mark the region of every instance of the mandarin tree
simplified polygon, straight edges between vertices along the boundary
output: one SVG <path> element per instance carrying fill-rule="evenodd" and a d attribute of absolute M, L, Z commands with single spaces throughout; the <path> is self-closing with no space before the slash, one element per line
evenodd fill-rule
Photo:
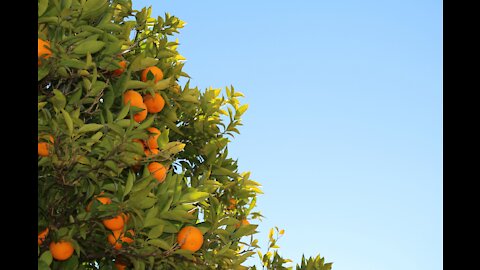
<path fill-rule="evenodd" d="M 250 172 L 239 172 L 237 162 L 228 156 L 228 143 L 238 133 L 242 115 L 249 106 L 240 104 L 241 93 L 232 88 L 199 90 L 188 83 L 180 85 L 180 78 L 190 78 L 183 70 L 185 58 L 177 51 L 179 43 L 172 38 L 186 23 L 167 13 L 156 18 L 151 17 L 151 8 L 133 10 L 131 0 L 38 0 L 38 239 L 39 269 L 248 269 L 243 264 L 259 247 L 254 236 L 262 215 L 254 210 L 260 184 L 250 178 Z"/>

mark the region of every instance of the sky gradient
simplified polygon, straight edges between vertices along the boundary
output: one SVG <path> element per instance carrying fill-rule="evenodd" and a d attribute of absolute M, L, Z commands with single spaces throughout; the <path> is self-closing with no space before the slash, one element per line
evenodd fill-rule
<path fill-rule="evenodd" d="M 230 144 L 229 154 L 239 160 L 240 171 L 251 171 L 251 178 L 262 183 L 265 194 L 258 198 L 258 209 L 267 217 L 259 225 L 259 244 L 265 248 L 269 229 L 275 225 L 285 229 L 285 235 L 279 243 L 281 254 L 297 263 L 303 254 L 313 256 L 319 253 L 334 264 L 333 270 L 437 270 L 443 267 L 442 187 L 443 183 L 442 90 L 442 38 L 442 2 L 421 0 L 335 1 L 259 1 L 181 0 L 147 1 L 133 0 L 135 9 L 152 5 L 154 17 L 169 12 L 188 23 L 178 36 L 180 43 L 179 52 L 188 59 L 184 69 L 192 78 L 190 85 L 198 88 L 233 86 L 247 96 L 242 101 L 251 105 L 244 115 L 240 135 Z M 259 263 L 255 256 L 249 263 Z"/>

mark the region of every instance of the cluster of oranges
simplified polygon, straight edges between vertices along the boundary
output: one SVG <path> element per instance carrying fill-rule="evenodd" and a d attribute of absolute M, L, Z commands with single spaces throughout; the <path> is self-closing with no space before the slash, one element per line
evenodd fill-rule
<path fill-rule="evenodd" d="M 153 156 L 159 154 L 159 150 L 158 139 L 161 133 L 156 127 L 150 127 L 146 129 L 150 134 L 146 141 L 138 139 L 134 139 L 133 142 L 139 144 L 143 149 L 146 157 Z M 158 162 L 151 162 L 147 167 L 149 171 L 158 182 L 161 183 L 165 180 L 167 172 L 167 168 L 162 164 Z M 138 169 L 138 167 L 134 167 L 134 170 Z"/>
<path fill-rule="evenodd" d="M 125 226 L 128 222 L 129 216 L 123 213 L 116 216 L 111 218 L 105 219 L 102 222 L 105 227 L 111 231 L 107 237 L 107 241 L 114 246 L 114 248 L 118 250 L 122 248 L 122 243 L 126 243 L 129 244 L 133 242 L 133 239 L 127 236 L 123 232 Z M 102 204 L 106 205 L 107 204 L 111 204 L 112 200 L 110 198 L 102 196 L 101 195 L 105 194 L 103 192 L 94 198 Z M 134 235 L 134 231 L 129 229 L 126 233 L 133 237 Z M 86 207 L 87 212 L 90 211 L 93 200 Z"/>

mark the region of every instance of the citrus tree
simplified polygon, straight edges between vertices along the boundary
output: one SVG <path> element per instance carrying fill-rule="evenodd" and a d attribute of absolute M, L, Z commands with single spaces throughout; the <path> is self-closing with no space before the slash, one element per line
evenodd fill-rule
<path fill-rule="evenodd" d="M 263 217 L 255 208 L 257 194 L 261 193 L 260 184 L 250 178 L 250 172 L 238 172 L 237 161 L 228 156 L 228 142 L 238 133 L 242 115 L 249 107 L 238 100 L 244 95 L 232 88 L 200 90 L 196 87 L 179 84 L 180 78 L 190 78 L 183 68 L 185 58 L 177 52 L 178 40 L 171 39 L 184 25 L 183 21 L 167 13 L 156 18 L 151 17 L 151 7 L 133 11 L 131 0 L 38 0 L 38 269 L 246 269 L 245 260 L 258 252 L 264 268 L 281 270 L 288 261 L 275 252 L 261 253 L 254 237 L 257 227 L 253 222 Z M 297 265 L 297 269 L 330 269 L 331 264 L 314 266 L 319 259 Z M 269 250 L 277 248 L 271 232 Z"/>

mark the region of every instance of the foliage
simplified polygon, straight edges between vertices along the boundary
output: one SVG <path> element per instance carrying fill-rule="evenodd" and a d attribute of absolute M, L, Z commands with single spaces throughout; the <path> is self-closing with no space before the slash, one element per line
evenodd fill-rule
<path fill-rule="evenodd" d="M 50 41 L 51 57 L 42 60 L 38 68 L 38 142 L 48 142 L 50 134 L 54 139 L 48 156 L 38 158 L 38 232 L 49 228 L 48 236 L 39 246 L 39 269 L 113 269 L 115 260 L 120 260 L 133 269 L 245 269 L 242 263 L 256 252 L 258 242 L 254 237 L 258 225 L 252 224 L 237 226 L 242 219 L 259 220 L 262 213 L 254 211 L 260 184 L 250 178 L 250 172 L 239 172 L 237 162 L 228 156 L 228 143 L 239 131 L 242 115 L 249 107 L 238 99 L 244 96 L 232 86 L 221 89 L 212 88 L 201 91 L 187 82 L 183 87 L 178 82 L 181 77 L 190 78 L 183 70 L 185 58 L 177 52 L 178 40 L 172 41 L 172 36 L 186 24 L 182 20 L 167 13 L 156 18 L 151 17 L 151 7 L 133 11 L 131 0 L 38 0 L 38 38 Z M 148 115 L 144 121 L 136 122 L 133 117 L 143 109 L 123 103 L 123 93 L 132 89 L 143 95 L 159 93 L 166 103 L 161 112 Z M 122 231 L 134 230 L 133 242 L 116 250 L 106 239 L 110 231 L 101 223 L 105 219 L 116 217 L 122 212 L 130 218 Z M 205 238 L 202 248 L 196 252 L 180 249 L 176 237 L 179 230 L 189 225 L 199 228 Z M 76 250 L 67 261 L 54 261 L 48 247 L 50 243 L 61 239 L 69 241 Z M 160 129 L 158 154 L 145 156 L 144 150 L 132 140 L 148 140 L 150 126 Z M 146 166 L 152 162 L 159 162 L 169 170 L 164 182 L 156 181 Z M 158 66 L 163 72 L 163 79 L 155 83 L 150 72 L 147 81 L 141 81 L 141 71 L 150 66 Z M 112 203 L 102 204 L 96 199 L 99 195 L 110 198 Z M 127 62 L 124 72 L 119 72 L 121 60 Z M 86 206 L 92 201 L 91 210 L 87 211 Z M 235 200 L 235 207 L 231 207 L 231 198 Z"/>

